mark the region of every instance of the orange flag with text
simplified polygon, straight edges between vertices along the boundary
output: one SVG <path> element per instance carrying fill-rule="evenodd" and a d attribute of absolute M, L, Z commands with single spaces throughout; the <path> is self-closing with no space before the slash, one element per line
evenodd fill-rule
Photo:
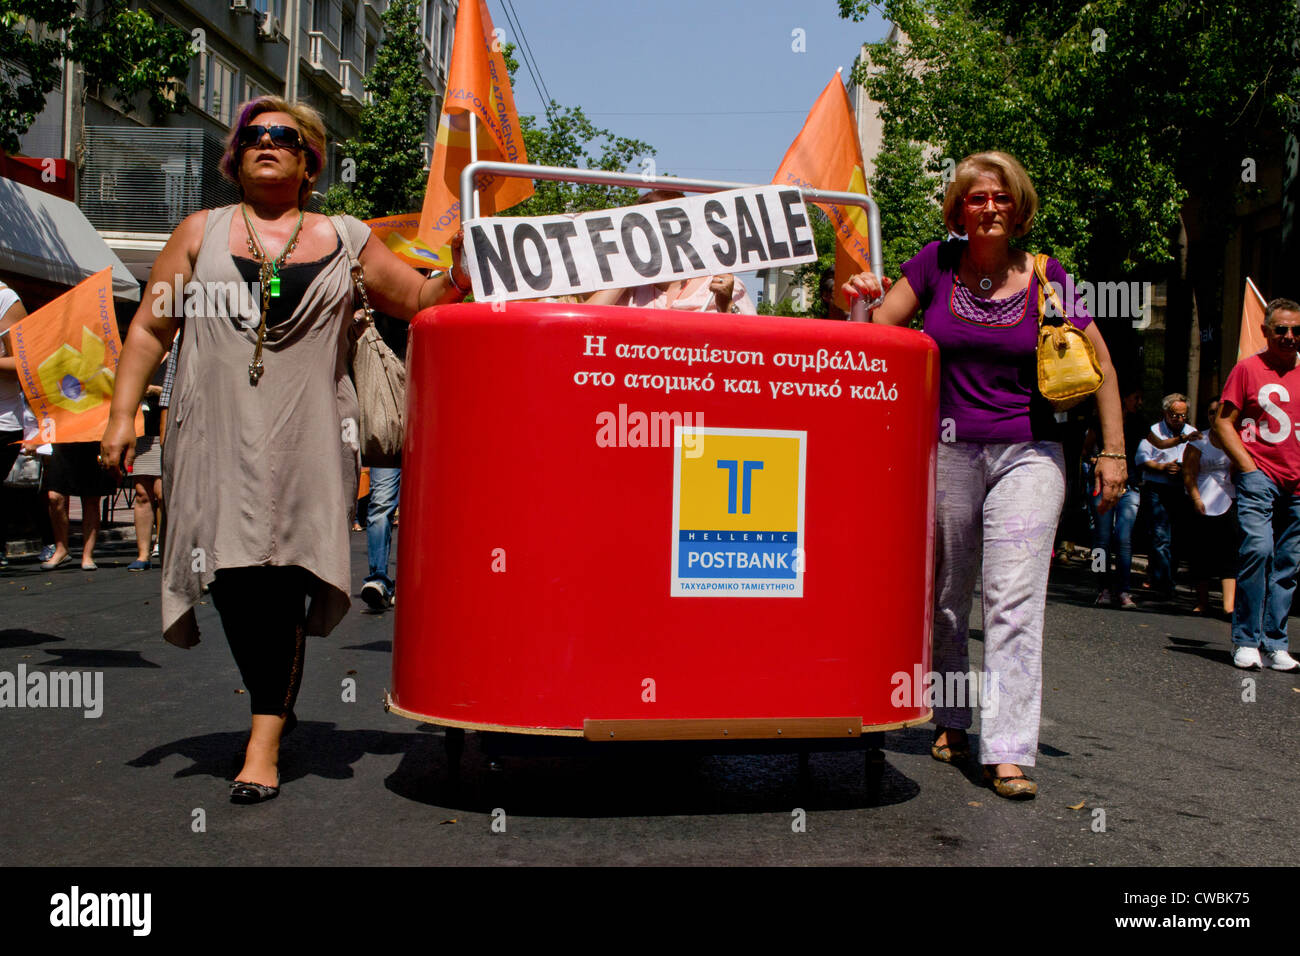
<path fill-rule="evenodd" d="M 856 124 L 846 90 L 837 71 L 819 97 L 810 112 L 801 131 L 788 150 L 773 180 L 773 184 L 868 194 L 864 172 L 864 164 Z M 836 235 L 835 304 L 847 312 L 848 304 L 840 288 L 854 273 L 869 270 L 868 218 L 864 208 L 817 203 L 830 218 Z"/>
<path fill-rule="evenodd" d="M 11 326 L 8 333 L 15 354 L 18 379 L 39 427 L 39 442 L 62 443 L 100 440 L 106 427 L 121 348 L 112 298 L 112 269 L 106 268 L 78 284 L 73 289 Z M 143 418 L 137 413 L 136 434 L 143 432 Z"/>
<path fill-rule="evenodd" d="M 1266 302 L 1251 279 L 1247 276 L 1243 305 L 1237 360 L 1254 354 L 1264 349 L 1266 344 L 1261 328 L 1264 321 Z"/>
<path fill-rule="evenodd" d="M 420 216 L 416 212 L 365 220 L 374 235 L 402 260 L 413 267 L 425 269 L 445 269 L 450 263 L 442 261 L 437 253 L 418 238 Z"/>
<path fill-rule="evenodd" d="M 459 200 L 459 175 L 470 162 L 470 116 L 477 117 L 477 159 L 528 163 L 505 62 L 484 0 L 462 0 L 459 6 L 445 97 L 417 236 L 424 245 L 437 252 L 442 268 L 451 266 L 449 243 L 464 218 L 471 218 L 473 213 L 462 215 Z M 517 204 L 534 193 L 532 180 L 518 178 L 483 177 L 486 182 L 479 190 L 481 215 L 489 215 Z"/>

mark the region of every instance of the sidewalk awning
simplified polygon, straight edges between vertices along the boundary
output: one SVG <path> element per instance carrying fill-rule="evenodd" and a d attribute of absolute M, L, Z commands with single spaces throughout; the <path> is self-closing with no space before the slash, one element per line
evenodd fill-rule
<path fill-rule="evenodd" d="M 114 299 L 124 301 L 140 301 L 139 283 L 75 204 L 7 179 L 0 178 L 0 271 L 7 271 L 71 287 L 106 267 L 112 266 Z"/>

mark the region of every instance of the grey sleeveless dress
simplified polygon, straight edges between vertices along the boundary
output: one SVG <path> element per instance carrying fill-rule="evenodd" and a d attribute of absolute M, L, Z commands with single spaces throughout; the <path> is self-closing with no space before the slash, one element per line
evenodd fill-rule
<path fill-rule="evenodd" d="M 358 404 L 347 361 L 354 289 L 346 255 L 341 251 L 311 283 L 291 319 L 268 328 L 263 350 L 264 372 L 256 386 L 250 384 L 248 368 L 254 352 L 261 297 L 233 293 L 244 282 L 229 251 L 229 230 L 237 205 L 210 211 L 192 282 L 209 293 L 203 309 L 193 309 L 189 294 L 162 460 L 166 516 L 162 604 L 164 639 L 180 647 L 191 647 L 200 641 L 193 608 L 218 569 L 267 565 L 304 567 L 316 577 L 306 628 L 308 634 L 327 635 L 350 609 L 350 546 L 347 517 L 358 486 L 360 463 L 357 435 Z M 343 221 L 356 250 L 365 245 L 370 229 L 349 216 Z"/>

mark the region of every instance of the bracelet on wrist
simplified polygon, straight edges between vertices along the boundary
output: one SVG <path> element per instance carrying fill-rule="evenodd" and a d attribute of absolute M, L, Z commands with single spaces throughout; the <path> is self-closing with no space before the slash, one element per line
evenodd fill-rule
<path fill-rule="evenodd" d="M 1095 457 L 1102 458 L 1108 458 L 1122 460 L 1126 460 L 1127 456 L 1123 453 L 1105 452 L 1099 452 Z"/>
<path fill-rule="evenodd" d="M 472 288 L 472 281 L 468 281 L 463 285 L 457 280 L 456 275 L 458 267 L 454 262 L 448 273 L 448 275 L 452 283 L 463 296 L 468 294 Z M 467 281 L 470 278 L 466 276 Z"/>

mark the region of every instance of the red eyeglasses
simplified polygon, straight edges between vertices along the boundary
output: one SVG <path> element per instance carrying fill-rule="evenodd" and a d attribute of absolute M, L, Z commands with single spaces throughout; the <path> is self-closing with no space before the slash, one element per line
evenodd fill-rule
<path fill-rule="evenodd" d="M 964 200 L 966 207 L 975 210 L 983 210 L 991 198 L 996 208 L 1003 210 L 1011 208 L 1014 204 L 1014 197 L 1010 194 L 1005 192 L 989 193 L 978 192 L 967 195 Z"/>

